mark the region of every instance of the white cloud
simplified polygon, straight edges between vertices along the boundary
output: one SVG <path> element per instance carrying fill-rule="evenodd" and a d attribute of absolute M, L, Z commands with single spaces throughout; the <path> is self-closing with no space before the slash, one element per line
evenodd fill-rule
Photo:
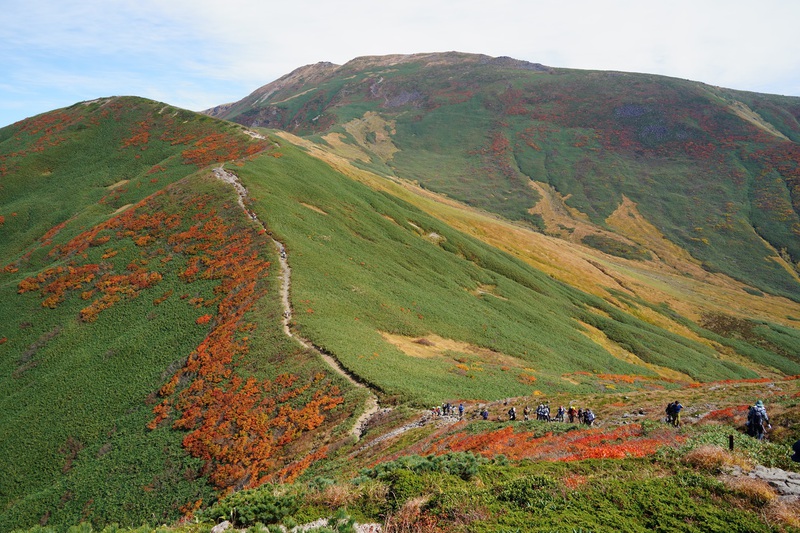
<path fill-rule="evenodd" d="M 33 91 L 61 92 L 77 100 L 110 93 L 153 95 L 176 105 L 199 109 L 236 99 L 302 65 L 326 60 L 341 64 L 357 56 L 458 50 L 495 56 L 504 55 L 557 67 L 644 72 L 680 77 L 735 88 L 800 95 L 800 50 L 793 27 L 800 18 L 800 2 L 789 0 L 672 0 L 666 3 L 623 0 L 496 0 L 492 2 L 472 0 L 410 0 L 400 3 L 381 3 L 367 0 L 271 2 L 255 0 L 5 0 L 0 31 L 0 79 L 13 90 L 0 90 L 0 98 L 37 100 Z M 0 114 L 0 125 L 9 122 Z"/>

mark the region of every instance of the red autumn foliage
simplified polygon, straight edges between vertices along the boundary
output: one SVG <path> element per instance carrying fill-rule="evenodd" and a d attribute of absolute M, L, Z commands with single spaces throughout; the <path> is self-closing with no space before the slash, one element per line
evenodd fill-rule
<path fill-rule="evenodd" d="M 331 411 L 344 402 L 341 393 L 324 374 L 306 377 L 283 374 L 271 381 L 244 377 L 236 369 L 250 351 L 248 333 L 256 327 L 244 318 L 251 306 L 266 294 L 270 263 L 261 256 L 269 237 L 251 226 L 236 225 L 227 209 L 221 215 L 213 206 L 215 197 L 170 190 L 152 195 L 126 211 L 50 250 L 51 259 L 63 263 L 19 282 L 18 292 L 39 291 L 45 306 L 57 306 L 72 291 L 90 302 L 79 314 L 84 322 L 91 323 L 105 310 L 160 283 L 163 270 L 176 258 L 179 266 L 171 267 L 187 284 L 201 279 L 215 282 L 212 299 L 186 297 L 187 304 L 212 308 L 197 321 L 212 325 L 206 336 L 188 357 L 186 363 L 158 390 L 162 401 L 153 408 L 153 418 L 147 427 L 155 429 L 165 422 L 187 433 L 182 443 L 189 453 L 205 461 L 204 471 L 215 486 L 224 492 L 237 487 L 255 487 L 275 475 L 292 480 L 324 451 L 296 460 L 309 446 L 303 436 L 325 424 Z M 144 258 L 117 265 L 112 262 L 119 250 L 130 250 L 135 246 L 143 248 Z M 112 242 L 115 248 L 103 251 L 103 262 L 90 262 L 91 248 Z M 231 150 L 218 152 L 205 140 L 197 144 L 197 149 L 228 157 Z M 64 225 L 50 230 L 43 240 L 48 242 Z M 172 292 L 167 290 L 154 304 L 164 302 Z"/>
<path fill-rule="evenodd" d="M 640 424 L 630 424 L 610 429 L 600 428 L 578 429 L 557 435 L 549 434 L 537 438 L 534 433 L 523 431 L 515 432 L 513 426 L 507 426 L 498 430 L 472 435 L 462 432 L 449 434 L 430 443 L 420 454 L 440 454 L 449 451 L 468 451 L 488 457 L 492 457 L 502 454 L 513 460 L 525 459 L 559 461 L 570 461 L 594 458 L 609 458 L 640 457 L 651 455 L 661 447 L 682 442 L 684 438 L 666 429 L 645 434 Z"/>
<path fill-rule="evenodd" d="M 746 416 L 749 406 L 747 405 L 740 405 L 738 406 L 734 406 L 709 412 L 703 419 L 707 421 L 716 421 L 727 424 L 732 424 L 734 425 L 743 422 Z"/>

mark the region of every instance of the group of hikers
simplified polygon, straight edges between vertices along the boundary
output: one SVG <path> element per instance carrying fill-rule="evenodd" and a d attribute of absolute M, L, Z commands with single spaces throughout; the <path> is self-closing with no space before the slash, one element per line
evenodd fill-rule
<path fill-rule="evenodd" d="M 595 414 L 589 409 L 577 408 L 570 406 L 568 410 L 563 406 L 559 407 L 555 416 L 551 416 L 551 412 L 549 404 L 543 403 L 536 408 L 536 420 L 552 422 L 550 421 L 564 422 L 566 414 L 570 423 L 575 423 L 576 419 L 581 424 L 592 425 L 596 419 Z M 446 416 L 453 416 L 457 415 L 459 419 L 463 419 L 465 408 L 463 403 L 459 403 L 457 407 L 449 402 L 445 402 L 440 406 L 435 406 L 431 408 L 431 413 L 433 417 Z M 517 412 L 516 407 L 512 406 L 507 410 L 508 421 L 517 421 Z M 490 416 L 488 408 L 484 405 L 478 412 L 479 416 L 484 420 L 488 420 Z M 523 420 L 526 421 L 530 420 L 531 408 L 526 405 L 523 410 Z M 503 404 L 508 406 L 508 400 Z"/>
<path fill-rule="evenodd" d="M 463 418 L 464 412 L 464 407 L 463 403 L 459 403 L 457 407 L 449 402 L 445 402 L 440 406 L 436 406 L 431 408 L 432 416 L 453 416 L 458 415 L 459 419 Z"/>
<path fill-rule="evenodd" d="M 596 417 L 593 412 L 589 409 L 578 408 L 577 410 L 571 405 L 568 410 L 563 406 L 559 406 L 555 416 L 551 416 L 551 410 L 549 404 L 543 403 L 536 407 L 536 420 L 543 421 L 553 422 L 551 421 L 564 422 L 565 413 L 569 418 L 569 422 L 574 424 L 576 415 L 580 423 L 592 426 Z M 512 406 L 507 413 L 510 421 L 517 420 L 516 408 Z M 527 404 L 523 410 L 523 420 L 526 421 L 530 420 L 531 409 Z M 483 419 L 488 419 L 488 411 L 486 416 Z"/>
<path fill-rule="evenodd" d="M 557 410 L 555 416 L 551 416 L 551 409 L 548 403 L 540 403 L 536 409 L 536 420 L 564 422 L 566 415 L 570 423 L 577 423 L 593 426 L 596 416 L 591 409 L 577 408 L 571 406 L 567 409 L 562 405 Z M 758 400 L 755 404 L 749 408 L 746 423 L 747 434 L 759 440 L 764 440 L 767 429 L 771 429 L 768 416 L 762 400 Z M 464 418 L 465 408 L 463 402 L 457 405 L 446 402 L 439 406 L 431 408 L 432 416 L 458 416 L 459 420 Z M 681 413 L 684 407 L 679 401 L 675 400 L 667 405 L 665 422 L 675 427 L 681 427 Z M 518 420 L 516 407 L 511 406 L 506 413 L 510 421 Z M 483 406 L 478 413 L 483 420 L 488 420 L 490 415 L 487 407 Z M 531 411 L 530 407 L 526 405 L 523 410 L 523 421 L 530 420 Z M 508 407 L 508 399 L 503 403 Z"/>

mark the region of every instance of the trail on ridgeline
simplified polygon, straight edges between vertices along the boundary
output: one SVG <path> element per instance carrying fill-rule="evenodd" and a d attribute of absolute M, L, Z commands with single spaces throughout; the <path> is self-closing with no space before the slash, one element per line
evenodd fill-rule
<path fill-rule="evenodd" d="M 285 245 L 274 237 L 264 223 L 260 221 L 255 213 L 247 208 L 244 200 L 248 195 L 247 189 L 243 186 L 235 174 L 221 167 L 213 168 L 213 173 L 215 177 L 233 186 L 237 193 L 239 207 L 253 220 L 260 224 L 271 238 L 279 254 L 281 286 L 280 291 L 283 310 L 283 329 L 286 335 L 294 339 L 304 347 L 315 352 L 332 370 L 343 377 L 354 386 L 365 389 L 369 392 L 364 411 L 355 422 L 351 434 L 358 440 L 361 436 L 368 420 L 380 409 L 376 395 L 365 385 L 357 380 L 333 357 L 325 352 L 310 341 L 296 334 L 290 327 L 293 311 L 290 298 L 291 282 L 291 270 Z"/>

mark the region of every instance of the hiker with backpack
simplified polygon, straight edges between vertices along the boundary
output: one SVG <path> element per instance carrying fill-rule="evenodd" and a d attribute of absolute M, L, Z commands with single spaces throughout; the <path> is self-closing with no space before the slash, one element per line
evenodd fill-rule
<path fill-rule="evenodd" d="M 577 414 L 577 410 L 572 406 L 571 405 L 567 412 L 568 418 L 569 416 L 569 421 L 570 423 L 574 423 L 575 417 Z"/>
<path fill-rule="evenodd" d="M 759 440 L 763 440 L 767 429 L 771 429 L 768 416 L 762 400 L 758 400 L 755 405 L 750 407 L 748 414 L 746 425 L 747 429 L 747 434 Z"/>
<path fill-rule="evenodd" d="M 683 407 L 677 399 L 672 405 L 672 414 L 671 412 L 672 425 L 675 427 L 681 427 L 681 418 L 680 414 Z"/>
<path fill-rule="evenodd" d="M 583 415 L 584 423 L 589 426 L 592 426 L 594 421 L 596 418 L 595 414 L 589 409 L 586 409 Z"/>

